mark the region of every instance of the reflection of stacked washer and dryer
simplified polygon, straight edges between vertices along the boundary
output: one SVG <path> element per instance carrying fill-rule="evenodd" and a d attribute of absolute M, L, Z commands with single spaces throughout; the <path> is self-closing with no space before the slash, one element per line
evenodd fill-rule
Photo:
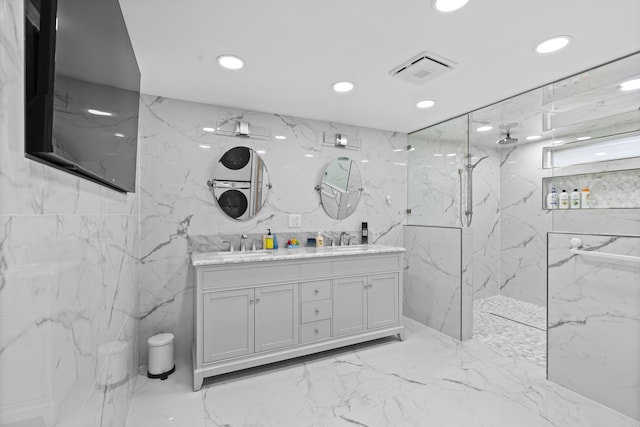
<path fill-rule="evenodd" d="M 245 220 L 253 217 L 262 206 L 263 196 L 268 185 L 265 179 L 265 168 L 262 160 L 251 148 L 238 146 L 227 151 L 220 160 L 216 168 L 215 177 L 210 183 L 215 197 L 221 209 L 232 218 L 240 220 Z"/>

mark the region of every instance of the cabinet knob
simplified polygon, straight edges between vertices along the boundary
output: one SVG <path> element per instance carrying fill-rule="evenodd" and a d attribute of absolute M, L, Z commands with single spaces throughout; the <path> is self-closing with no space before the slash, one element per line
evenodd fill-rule
<path fill-rule="evenodd" d="M 317 294 L 319 294 L 319 290 L 317 287 L 315 290 L 314 288 L 314 293 Z"/>
<path fill-rule="evenodd" d="M 254 299 L 252 298 L 251 299 L 250 297 L 249 302 L 251 305 L 254 301 Z"/>
<path fill-rule="evenodd" d="M 319 329 L 315 328 L 314 330 L 314 334 L 317 335 L 319 333 Z"/>
<path fill-rule="evenodd" d="M 315 314 L 319 314 L 320 312 L 319 308 L 316 308 L 315 310 Z"/>
<path fill-rule="evenodd" d="M 257 302 L 255 303 L 259 303 L 260 302 L 260 298 L 258 296 L 255 301 Z"/>

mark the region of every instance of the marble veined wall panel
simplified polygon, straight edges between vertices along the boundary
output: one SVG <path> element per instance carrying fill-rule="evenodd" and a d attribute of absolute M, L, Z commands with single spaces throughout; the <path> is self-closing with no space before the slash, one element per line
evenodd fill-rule
<path fill-rule="evenodd" d="M 473 216 L 470 229 L 472 233 L 473 262 L 472 266 L 473 274 L 473 298 L 478 299 L 498 295 L 500 291 L 500 157 L 500 150 L 482 146 L 472 145 L 470 150 L 472 155 L 471 162 L 476 163 L 481 158 L 488 156 L 477 165 L 473 172 Z"/>
<path fill-rule="evenodd" d="M 583 240 L 583 249 L 640 257 L 640 237 L 624 237 L 613 235 L 601 235 L 550 233 L 548 239 L 548 290 L 549 294 L 548 313 L 548 379 L 640 421 L 640 326 L 640 264 L 621 260 L 605 259 L 570 253 L 570 238 L 577 237 Z"/>
<path fill-rule="evenodd" d="M 552 216 L 549 211 L 541 209 L 540 200 L 542 200 L 542 178 L 551 174 L 550 170 L 542 169 L 542 143 L 530 143 L 501 149 L 500 223 L 500 293 L 505 296 L 544 306 L 546 302 L 546 233 L 552 229 Z"/>
<path fill-rule="evenodd" d="M 141 104 L 142 151 L 141 156 L 141 329 L 140 349 L 144 358 L 147 337 L 159 332 L 174 332 L 176 337 L 176 351 L 179 356 L 189 354 L 193 337 L 193 285 L 189 266 L 188 237 L 197 235 L 264 234 L 269 227 L 274 233 L 319 232 L 338 233 L 343 230 L 358 234 L 362 220 L 369 223 L 369 242 L 402 246 L 402 225 L 405 219 L 407 174 L 406 151 L 393 151 L 406 148 L 408 138 L 404 134 L 271 114 L 253 112 L 145 95 Z M 206 184 L 212 178 L 219 159 L 225 151 L 240 144 L 261 152 L 272 184 L 267 203 L 255 218 L 247 221 L 236 221 L 222 214 Z M 321 206 L 318 193 L 314 190 L 329 162 L 344 155 L 355 160 L 361 172 L 364 190 L 356 210 L 349 218 L 339 221 L 328 217 Z M 216 127 L 216 122 L 242 119 L 255 128 L 268 129 L 270 138 L 264 140 L 220 135 L 203 131 L 204 127 Z M 324 133 L 331 135 L 339 132 L 360 143 L 361 149 L 353 150 L 324 145 Z M 300 214 L 302 222 L 301 228 L 289 228 L 288 214 Z M 284 136 L 285 140 L 273 139 L 275 135 Z"/>
<path fill-rule="evenodd" d="M 0 424 L 63 426 L 124 426 L 135 380 L 138 356 L 137 285 L 138 217 L 138 194 L 123 194 L 24 158 L 23 2 L 19 0 L 2 0 L 0 4 Z M 107 375 L 111 379 L 108 386 L 102 386 Z"/>
<path fill-rule="evenodd" d="M 465 317 L 466 327 L 463 327 L 462 311 L 464 297 L 469 305 L 471 301 L 471 292 L 466 292 L 463 285 L 462 232 L 461 228 L 453 228 L 418 226 L 404 226 L 405 262 L 403 284 L 403 311 L 406 316 L 457 339 L 466 339 L 470 333 L 470 318 Z M 472 307 L 466 307 L 469 315 Z"/>

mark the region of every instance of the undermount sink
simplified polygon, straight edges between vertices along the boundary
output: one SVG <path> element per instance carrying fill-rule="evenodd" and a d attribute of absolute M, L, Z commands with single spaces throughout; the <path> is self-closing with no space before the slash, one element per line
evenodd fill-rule
<path fill-rule="evenodd" d="M 266 249 L 264 250 L 247 251 L 221 252 L 217 252 L 216 255 L 224 258 L 233 257 L 248 257 L 248 258 L 256 256 L 260 256 L 272 253 L 275 251 Z"/>
<path fill-rule="evenodd" d="M 361 250 L 365 249 L 370 246 L 366 245 L 349 245 L 345 246 L 335 246 L 330 248 L 331 250 L 340 252 L 344 252 Z"/>

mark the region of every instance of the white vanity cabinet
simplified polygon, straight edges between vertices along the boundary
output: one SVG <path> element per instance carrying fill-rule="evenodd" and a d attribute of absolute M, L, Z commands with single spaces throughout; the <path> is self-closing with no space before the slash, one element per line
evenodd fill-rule
<path fill-rule="evenodd" d="M 373 245 L 373 253 L 353 253 L 337 255 L 330 251 L 313 253 L 297 259 L 290 256 L 278 256 L 278 251 L 263 261 L 249 257 L 244 261 L 194 262 L 195 295 L 194 300 L 194 340 L 192 350 L 194 373 L 194 390 L 200 390 L 204 378 L 392 335 L 404 336 L 401 323 L 402 281 L 402 248 L 383 247 L 384 251 Z"/>
<path fill-rule="evenodd" d="M 351 334 L 366 330 L 390 326 L 398 324 L 400 312 L 399 307 L 399 276 L 395 273 L 339 279 L 334 280 L 334 324 L 333 335 L 338 336 Z"/>
<path fill-rule="evenodd" d="M 203 327 L 203 362 L 207 363 L 258 352 L 272 350 L 297 344 L 298 334 L 297 286 L 291 284 L 287 285 L 267 286 L 257 288 L 208 292 L 204 293 L 202 301 Z"/>

